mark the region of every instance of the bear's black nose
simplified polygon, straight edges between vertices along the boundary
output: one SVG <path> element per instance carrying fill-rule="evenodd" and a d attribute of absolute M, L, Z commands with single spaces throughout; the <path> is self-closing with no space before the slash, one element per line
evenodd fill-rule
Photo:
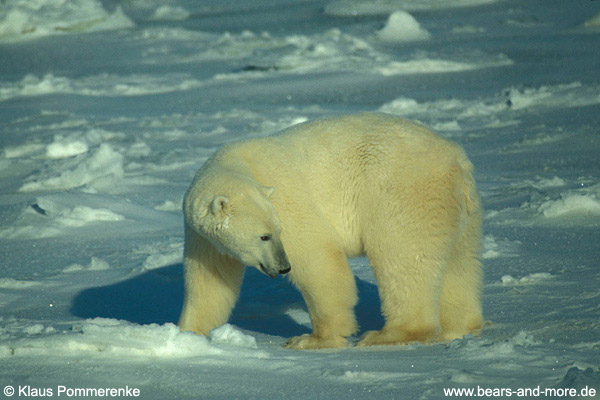
<path fill-rule="evenodd" d="M 291 268 L 292 267 L 289 267 L 285 269 L 279 271 L 280 274 L 286 274 L 290 272 Z"/>

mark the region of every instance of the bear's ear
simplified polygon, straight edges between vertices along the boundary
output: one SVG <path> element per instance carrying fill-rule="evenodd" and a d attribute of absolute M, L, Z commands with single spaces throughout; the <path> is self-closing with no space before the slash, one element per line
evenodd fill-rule
<path fill-rule="evenodd" d="M 229 212 L 230 204 L 229 199 L 225 196 L 220 195 L 220 196 L 215 197 L 213 201 L 211 202 L 210 209 L 213 214 L 219 216 L 224 216 L 228 214 Z"/>
<path fill-rule="evenodd" d="M 262 186 L 261 189 L 264 194 L 268 197 L 271 198 L 275 190 L 275 188 L 271 187 Z"/>

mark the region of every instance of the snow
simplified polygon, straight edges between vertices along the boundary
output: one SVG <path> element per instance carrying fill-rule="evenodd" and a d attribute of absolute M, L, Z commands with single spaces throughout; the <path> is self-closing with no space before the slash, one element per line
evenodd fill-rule
<path fill-rule="evenodd" d="M 220 344 L 226 344 L 236 346 L 252 348 L 256 349 L 257 347 L 256 340 L 253 336 L 245 334 L 238 330 L 233 326 L 229 324 L 225 324 L 215 329 L 210 332 L 209 337 L 211 343 Z"/>
<path fill-rule="evenodd" d="M 190 14 L 185 8 L 178 6 L 173 7 L 168 5 L 162 5 L 156 9 L 151 19 L 154 20 L 173 20 L 171 21 L 184 20 L 189 18 Z"/>
<path fill-rule="evenodd" d="M 34 281 L 18 280 L 11 278 L 4 278 L 0 279 L 0 288 L 9 289 L 23 289 L 32 287 L 33 286 L 38 285 L 41 283 Z"/>
<path fill-rule="evenodd" d="M 512 242 L 508 240 L 504 239 L 498 239 L 491 235 L 485 235 L 483 239 L 483 251 L 481 255 L 483 259 L 487 259 L 499 257 L 513 257 L 518 255 L 518 246 L 522 243 L 518 242 Z"/>
<path fill-rule="evenodd" d="M 282 0 L 241 2 L 177 0 L 5 0 L 0 7 L 0 315 L 0 384 L 36 388 L 139 387 L 143 399 L 249 398 L 364 399 L 371 398 L 444 399 L 443 388 L 600 388 L 599 264 L 600 186 L 598 127 L 600 112 L 598 2 L 538 2 L 531 0 L 356 0 L 317 2 Z M 482 258 L 484 269 L 483 307 L 486 324 L 479 337 L 470 335 L 452 342 L 301 352 L 281 348 L 287 338 L 310 332 L 311 322 L 303 298 L 283 276 L 272 281 L 251 268 L 246 273 L 240 299 L 228 323 L 212 331 L 208 338 L 178 331 L 176 325 L 183 298 L 183 196 L 196 170 L 221 144 L 263 136 L 314 118 L 365 110 L 383 111 L 418 120 L 463 146 L 473 163 L 485 210 Z M 376 281 L 366 258 L 350 259 L 360 298 L 356 311 L 362 332 L 382 327 Z"/>
<path fill-rule="evenodd" d="M 99 1 L 93 0 L 71 0 L 67 2 L 60 0 L 6 0 L 0 10 L 0 41 L 11 41 L 22 40 L 51 35 L 120 29 L 133 27 L 134 23 L 123 13 L 122 9 L 118 7 L 111 13 L 107 12 Z"/>
<path fill-rule="evenodd" d="M 85 270 L 90 271 L 95 271 L 106 270 L 110 269 L 110 265 L 106 261 L 96 257 L 92 257 L 90 262 L 88 266 L 83 266 L 79 264 L 72 264 L 64 268 L 62 271 L 66 273 L 72 272 L 76 272 Z"/>
<path fill-rule="evenodd" d="M 34 177 L 18 189 L 21 191 L 30 192 L 45 190 L 71 189 L 86 185 L 94 186 L 101 185 L 109 185 L 123 178 L 124 173 L 123 166 L 123 156 L 120 152 L 116 151 L 107 143 L 103 143 L 95 149 L 92 154 L 88 157 L 77 159 L 78 163 L 72 168 L 67 164 L 66 168 L 60 168 L 59 176 L 41 177 Z"/>
<path fill-rule="evenodd" d="M 590 216 L 600 216 L 600 202 L 594 195 L 583 195 L 568 193 L 570 194 L 563 195 L 561 199 L 557 200 L 552 200 L 545 202 L 538 209 L 543 213 L 544 217 L 551 218 L 559 217 L 569 214 L 586 214 Z"/>
<path fill-rule="evenodd" d="M 590 28 L 596 28 L 600 27 L 600 12 L 593 17 L 584 23 L 584 26 Z"/>
<path fill-rule="evenodd" d="M 0 101 L 6 100 L 16 97 L 36 96 L 60 93 L 65 94 L 72 94 L 88 96 L 137 96 L 147 94 L 156 94 L 197 88 L 203 84 L 199 81 L 191 78 L 187 75 L 176 74 L 160 76 L 136 75 L 121 76 L 105 74 L 75 79 L 47 74 L 40 78 L 36 76 L 28 74 L 20 81 L 16 83 L 6 83 L 0 82 Z"/>
<path fill-rule="evenodd" d="M 389 14 L 399 10 L 414 11 L 423 11 L 430 10 L 479 6 L 498 1 L 499 0 L 455 0 L 451 1 L 439 0 L 341 0 L 339 1 L 330 1 L 324 9 L 327 14 L 338 16 L 363 16 Z"/>
<path fill-rule="evenodd" d="M 59 138 L 58 142 L 55 137 L 55 141 L 47 146 L 46 151 L 46 156 L 49 158 L 55 158 L 53 159 L 71 157 L 80 154 L 85 153 L 89 150 L 88 145 L 84 142 L 76 140 L 72 141 L 62 142 Z"/>
<path fill-rule="evenodd" d="M 515 285 L 530 284 L 534 284 L 545 280 L 550 279 L 554 276 L 548 273 L 543 272 L 541 273 L 533 273 L 518 279 L 514 278 L 510 275 L 506 275 L 501 278 L 501 284 L 506 286 Z"/>
<path fill-rule="evenodd" d="M 63 357 L 71 355 L 79 356 L 92 354 L 102 358 L 121 357 L 165 357 L 169 358 L 180 357 L 189 357 L 220 354 L 220 349 L 210 346 L 207 338 L 189 333 L 180 333 L 178 327 L 173 324 L 155 325 L 140 325 L 114 319 L 100 318 L 94 318 L 73 326 L 72 331 L 67 333 L 57 333 L 53 332 L 45 338 L 36 337 L 10 341 L 2 346 L 9 349 L 3 352 L 17 357 L 36 356 L 43 356 Z M 30 335 L 41 332 L 43 328 L 40 324 L 24 328 L 25 333 Z"/>
<path fill-rule="evenodd" d="M 427 30 L 423 29 L 413 16 L 406 12 L 400 11 L 396 11 L 390 15 L 388 20 L 383 29 L 377 32 L 377 37 L 381 40 L 387 42 L 400 42 L 409 41 L 426 40 L 430 38 L 430 34 Z"/>

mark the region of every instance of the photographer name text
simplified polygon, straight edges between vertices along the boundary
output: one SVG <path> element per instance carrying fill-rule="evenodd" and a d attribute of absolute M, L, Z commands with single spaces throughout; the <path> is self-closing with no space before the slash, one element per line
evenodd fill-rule
<path fill-rule="evenodd" d="M 104 397 L 108 398 L 131 397 L 140 397 L 140 389 L 127 386 L 123 387 L 110 387 L 96 388 L 72 387 L 60 385 L 53 387 L 36 387 L 29 385 L 9 386 L 4 387 L 4 395 L 8 397 L 21 398 L 36 398 L 41 397 L 50 398 L 54 397 L 59 398 L 86 398 L 84 397 L 97 398 Z"/>

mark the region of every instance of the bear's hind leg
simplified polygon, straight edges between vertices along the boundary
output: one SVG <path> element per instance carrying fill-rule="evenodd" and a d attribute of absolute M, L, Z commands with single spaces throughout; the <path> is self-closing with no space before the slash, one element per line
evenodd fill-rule
<path fill-rule="evenodd" d="M 384 327 L 378 331 L 371 331 L 364 334 L 358 344 L 360 346 L 399 344 L 414 342 L 428 342 L 437 339 L 441 329 L 439 317 L 439 302 L 441 279 L 445 265 L 443 256 L 437 255 L 428 250 L 427 241 L 407 243 L 405 239 L 402 245 L 386 250 L 382 247 L 383 256 L 376 256 L 371 253 L 369 257 L 377 279 L 382 311 L 385 321 Z"/>
<path fill-rule="evenodd" d="M 477 334 L 483 323 L 481 304 L 482 270 L 478 256 L 480 244 L 479 222 L 477 216 L 473 216 L 470 227 L 463 235 L 448 263 L 446 273 L 444 277 L 440 302 L 440 318 L 442 327 L 441 340 L 450 340 L 459 338 L 469 333 Z"/>
<path fill-rule="evenodd" d="M 460 206 L 453 200 L 453 186 L 452 177 L 431 175 L 428 180 L 402 184 L 389 183 L 386 192 L 372 199 L 369 223 L 365 225 L 363 240 L 366 252 L 376 276 L 385 324 L 380 331 L 367 332 L 359 342 L 361 346 L 418 342 L 426 342 L 437 340 L 441 331 L 440 316 L 440 300 L 443 278 L 459 227 Z M 372 212 L 374 203 L 376 212 Z"/>
<path fill-rule="evenodd" d="M 292 281 L 301 292 L 307 305 L 313 327 L 313 333 L 290 338 L 285 344 L 285 348 L 296 349 L 313 349 L 343 347 L 347 345 L 347 337 L 355 333 L 357 329 L 357 325 L 354 313 L 354 307 L 357 301 L 356 285 L 345 255 L 336 245 L 321 245 L 309 246 L 305 249 L 288 255 L 292 268 L 290 275 Z"/>

